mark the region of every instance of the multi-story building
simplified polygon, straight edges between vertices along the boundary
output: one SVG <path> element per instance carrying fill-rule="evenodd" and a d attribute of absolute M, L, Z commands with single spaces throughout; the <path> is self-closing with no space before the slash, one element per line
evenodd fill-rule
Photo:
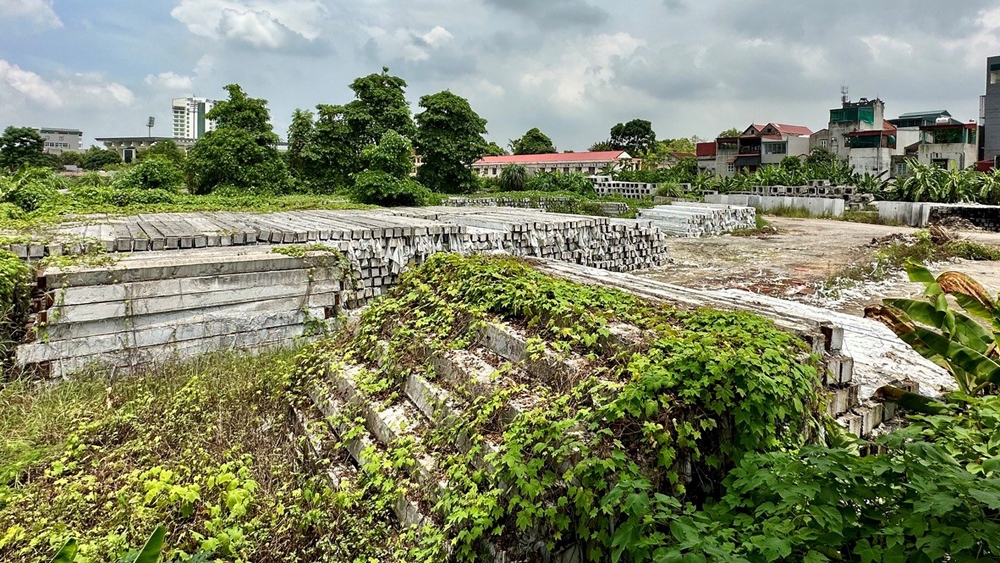
<path fill-rule="evenodd" d="M 45 141 L 43 151 L 50 154 L 59 155 L 65 152 L 78 152 L 82 151 L 82 138 L 83 134 L 80 130 L 72 129 L 46 128 L 40 128 L 36 130 Z"/>
<path fill-rule="evenodd" d="M 600 175 L 602 171 L 638 169 L 641 162 L 637 159 L 633 159 L 626 151 L 601 151 L 599 152 L 559 153 L 523 155 L 486 156 L 472 164 L 472 169 L 477 175 L 485 177 L 499 177 L 503 167 L 516 164 L 524 166 L 529 174 L 540 172 L 582 173 L 589 176 Z"/>
<path fill-rule="evenodd" d="M 757 171 L 760 167 L 779 164 L 786 156 L 804 156 L 808 154 L 812 132 L 809 128 L 803 126 L 771 123 L 765 125 L 751 124 L 739 137 L 717 137 L 715 156 L 716 160 L 715 171 L 719 176 L 731 176 L 741 172 L 752 173 Z"/>
<path fill-rule="evenodd" d="M 981 115 L 984 128 L 983 159 L 993 160 L 1000 155 L 1000 55 L 987 58 L 986 94 L 981 101 Z"/>
<path fill-rule="evenodd" d="M 851 134 L 872 131 L 880 131 L 884 129 L 884 103 L 879 99 L 870 100 L 865 97 L 856 102 L 848 101 L 846 94 L 841 108 L 831 109 L 828 128 L 829 132 L 829 150 L 835 154 L 838 159 L 845 162 L 849 161 L 852 147 L 849 141 Z M 867 141 L 860 144 L 867 144 Z M 854 137 L 864 137 L 858 135 Z"/>
<path fill-rule="evenodd" d="M 717 174 L 717 142 L 702 142 L 696 144 L 696 152 L 698 163 L 698 174 Z"/>
<path fill-rule="evenodd" d="M 178 139 L 200 139 L 206 132 L 215 130 L 216 124 L 213 120 L 207 119 L 206 115 L 214 106 L 218 102 L 204 98 L 177 98 L 172 100 L 173 124 L 173 138 Z"/>

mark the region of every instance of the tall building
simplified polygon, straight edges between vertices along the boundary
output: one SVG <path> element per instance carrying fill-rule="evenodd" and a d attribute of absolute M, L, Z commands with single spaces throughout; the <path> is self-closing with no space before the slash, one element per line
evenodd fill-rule
<path fill-rule="evenodd" d="M 1000 55 L 987 58 L 987 73 L 986 94 L 981 103 L 981 116 L 985 131 L 985 138 L 983 152 L 983 159 L 992 160 L 1000 154 Z"/>
<path fill-rule="evenodd" d="M 45 141 L 43 152 L 51 154 L 59 155 L 65 152 L 78 152 L 82 151 L 82 131 L 74 129 L 40 128 L 38 132 Z"/>
<path fill-rule="evenodd" d="M 178 139 L 197 139 L 203 136 L 206 132 L 215 130 L 216 126 L 215 122 L 205 117 L 217 102 L 204 98 L 177 98 L 172 100 L 173 120 L 173 138 Z"/>

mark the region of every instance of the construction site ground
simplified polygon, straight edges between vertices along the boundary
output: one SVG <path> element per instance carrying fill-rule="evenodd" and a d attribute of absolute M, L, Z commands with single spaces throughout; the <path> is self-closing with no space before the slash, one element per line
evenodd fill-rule
<path fill-rule="evenodd" d="M 669 241 L 671 264 L 637 274 L 682 286 L 707 289 L 737 288 L 826 307 L 850 314 L 862 314 L 865 307 L 879 302 L 884 297 L 916 297 L 922 292 L 922 285 L 909 283 L 904 272 L 900 271 L 881 280 L 863 279 L 859 281 L 842 279 L 832 284 L 846 268 L 864 261 L 878 250 L 872 243 L 873 239 L 897 233 L 912 234 L 918 229 L 819 219 L 798 219 L 767 216 L 768 222 L 778 230 L 777 234 L 762 236 L 728 236 L 696 238 L 674 238 Z M 949 262 L 931 265 L 933 271 L 955 270 L 969 274 L 995 295 L 1000 288 L 1000 262 L 987 261 L 979 262 L 957 259 Z M 987 245 L 1000 247 L 1000 233 L 958 231 L 959 236 Z"/>

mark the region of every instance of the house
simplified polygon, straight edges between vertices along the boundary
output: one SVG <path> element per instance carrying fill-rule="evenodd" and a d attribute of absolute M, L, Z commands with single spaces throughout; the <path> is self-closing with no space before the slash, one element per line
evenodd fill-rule
<path fill-rule="evenodd" d="M 695 158 L 697 157 L 696 153 L 680 152 L 671 152 L 660 158 L 656 165 L 656 169 L 668 169 L 672 168 L 681 162 L 684 158 Z"/>
<path fill-rule="evenodd" d="M 981 101 L 981 117 L 984 128 L 984 138 L 982 159 L 993 160 L 1000 155 L 1000 56 L 992 56 L 987 59 L 986 72 L 986 92 Z"/>
<path fill-rule="evenodd" d="M 716 164 L 717 150 L 717 142 L 702 142 L 696 144 L 696 157 L 698 161 L 698 174 L 717 174 Z"/>
<path fill-rule="evenodd" d="M 851 147 L 848 136 L 853 133 L 872 131 L 879 131 L 884 129 L 884 102 L 877 98 L 872 100 L 862 98 L 856 102 L 851 102 L 845 95 L 840 108 L 831 109 L 829 113 L 829 149 L 840 161 L 849 162 Z M 862 146 L 870 141 L 863 141 Z"/>
<path fill-rule="evenodd" d="M 775 165 L 787 156 L 802 156 L 808 154 L 812 130 L 803 126 L 773 123 L 763 124 L 750 124 L 739 137 L 721 137 L 716 140 L 716 173 L 722 176 L 731 176 L 740 172 L 754 173 L 762 166 Z"/>
<path fill-rule="evenodd" d="M 960 123 L 956 124 L 951 123 L 920 126 L 923 137 L 918 150 L 918 160 L 921 164 L 932 165 L 948 169 L 963 169 L 977 164 L 978 148 L 978 126 L 975 122 L 964 124 Z"/>
<path fill-rule="evenodd" d="M 828 127 L 815 132 L 810 136 L 809 147 L 810 154 L 814 149 L 819 148 L 827 150 L 831 150 L 830 143 L 830 131 Z"/>
<path fill-rule="evenodd" d="M 471 165 L 474 173 L 482 177 L 499 177 L 503 167 L 511 165 L 520 165 L 525 167 L 530 175 L 539 172 L 581 173 L 591 176 L 597 175 L 606 170 L 637 170 L 641 162 L 637 159 L 633 159 L 626 151 L 601 151 L 599 152 L 562 153 L 523 155 L 485 156 Z"/>
<path fill-rule="evenodd" d="M 845 142 L 844 147 L 847 151 L 847 162 L 849 166 L 853 167 L 855 172 L 861 174 L 870 174 L 874 176 L 886 176 L 890 173 L 892 162 L 892 157 L 897 154 L 897 128 L 887 121 L 883 120 L 880 128 L 876 128 L 853 131 L 844 135 Z"/>

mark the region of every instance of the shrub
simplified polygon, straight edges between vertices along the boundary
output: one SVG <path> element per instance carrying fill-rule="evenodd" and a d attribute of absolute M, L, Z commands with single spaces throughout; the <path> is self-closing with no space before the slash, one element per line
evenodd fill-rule
<path fill-rule="evenodd" d="M 400 178 L 384 172 L 372 170 L 367 170 L 355 175 L 355 185 L 351 193 L 352 200 L 359 203 L 387 206 L 413 206 L 425 205 L 430 195 L 430 191 L 411 178 Z"/>
<path fill-rule="evenodd" d="M 8 220 L 21 220 L 25 218 L 26 214 L 23 209 L 14 204 L 5 202 L 0 204 L 0 218 Z"/>
<path fill-rule="evenodd" d="M 11 252 L 4 250 L 0 250 L 0 353 L 5 364 L 14 345 L 20 342 L 24 335 L 24 329 L 30 309 L 29 296 L 29 282 L 30 272 L 26 264 Z"/>
<path fill-rule="evenodd" d="M 108 202 L 121 207 L 125 207 L 131 205 L 141 205 L 171 203 L 175 202 L 176 196 L 174 192 L 162 189 L 143 189 L 131 188 L 117 189 L 112 191 Z"/>
<path fill-rule="evenodd" d="M 499 180 L 500 187 L 502 191 L 524 191 L 527 180 L 527 171 L 524 166 L 516 164 L 503 166 Z"/>
<path fill-rule="evenodd" d="M 157 190 L 173 192 L 177 192 L 183 180 L 181 172 L 174 163 L 161 156 L 152 156 L 116 175 L 112 183 L 113 187 L 120 190 Z"/>

